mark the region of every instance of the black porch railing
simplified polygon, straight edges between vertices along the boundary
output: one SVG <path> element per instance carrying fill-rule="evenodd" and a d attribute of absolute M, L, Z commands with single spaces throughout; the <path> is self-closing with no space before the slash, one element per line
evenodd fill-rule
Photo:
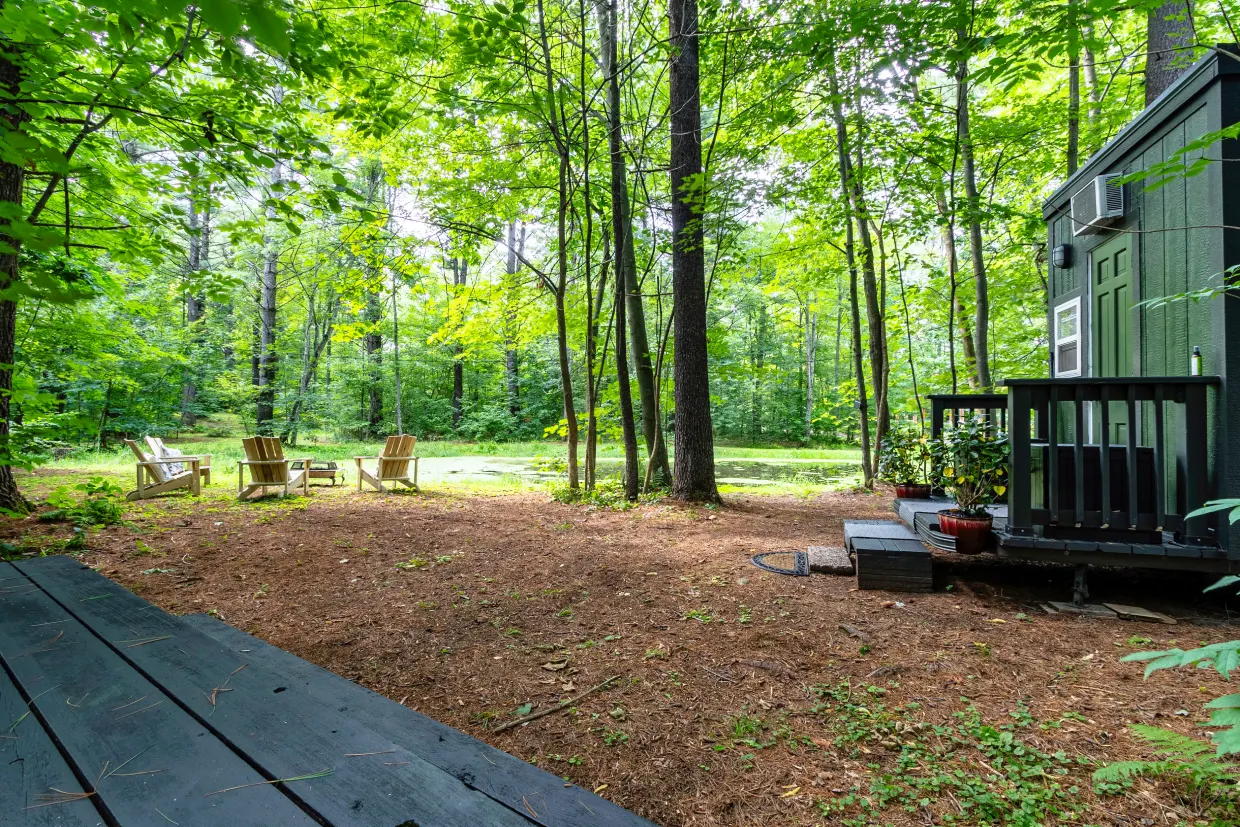
<path fill-rule="evenodd" d="M 1186 515 L 1214 497 L 1209 460 L 1211 390 L 1221 382 L 1218 377 L 1127 377 L 1123 378 L 1028 379 L 1006 380 L 1011 450 L 1007 532 L 1013 535 L 1092 539 L 1123 539 L 1143 543 L 1162 543 L 1162 531 L 1176 532 L 1178 541 L 1191 545 L 1215 545 L 1214 515 L 1186 519 Z"/>
<path fill-rule="evenodd" d="M 980 413 L 986 415 L 991 422 L 997 422 L 1001 430 L 1006 430 L 1008 407 L 1008 394 L 977 393 L 979 394 L 932 394 L 928 397 L 931 403 L 931 437 L 937 439 L 942 433 L 946 420 L 953 425 L 959 423 L 962 413 L 975 414 Z"/>
<path fill-rule="evenodd" d="M 941 436 L 945 426 L 949 422 L 954 426 L 960 423 L 963 416 L 983 415 L 991 425 L 1005 431 L 1007 427 L 1008 405 L 1008 394 L 976 393 L 974 394 L 932 394 L 928 396 L 931 403 L 931 439 L 937 439 Z M 931 478 L 934 494 L 941 495 L 945 491 L 938 485 L 940 468 L 932 461 Z"/>

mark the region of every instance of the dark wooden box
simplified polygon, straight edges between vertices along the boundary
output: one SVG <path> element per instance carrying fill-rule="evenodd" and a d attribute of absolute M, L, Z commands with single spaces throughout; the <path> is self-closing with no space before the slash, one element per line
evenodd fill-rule
<path fill-rule="evenodd" d="M 857 586 L 861 589 L 875 589 L 924 592 L 932 590 L 932 556 L 929 549 L 915 539 L 854 538 L 852 547 L 856 558 Z"/>

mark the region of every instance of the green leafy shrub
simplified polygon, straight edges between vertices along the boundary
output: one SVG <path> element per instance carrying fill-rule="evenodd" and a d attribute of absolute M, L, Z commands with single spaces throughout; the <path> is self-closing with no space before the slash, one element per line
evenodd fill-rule
<path fill-rule="evenodd" d="M 894 427 L 884 437 L 879 454 L 879 477 L 892 484 L 914 485 L 927 484 L 929 480 L 929 469 L 931 456 L 930 443 L 920 427 L 909 424 Z"/>
<path fill-rule="evenodd" d="M 1008 436 L 983 415 L 963 417 L 958 424 L 946 428 L 938 440 L 932 443 L 931 450 L 939 478 L 937 482 L 952 496 L 959 511 L 967 515 L 983 516 L 987 513 L 984 507 L 1005 494 L 1007 489 L 1009 445 Z"/>
<path fill-rule="evenodd" d="M 105 478 L 97 476 L 74 486 L 60 486 L 48 495 L 47 502 L 53 509 L 40 515 L 42 521 L 68 521 L 80 526 L 105 526 L 117 524 L 124 519 L 124 489 Z M 84 492 L 81 498 L 74 495 L 73 491 Z"/>
<path fill-rule="evenodd" d="M 1155 760 L 1118 762 L 1098 770 L 1093 777 L 1097 785 L 1123 783 L 1137 776 L 1169 778 L 1183 783 L 1199 811 L 1212 819 L 1211 825 L 1234 825 L 1240 815 L 1240 764 L 1230 757 L 1240 753 L 1240 693 L 1231 693 L 1215 699 L 1204 706 L 1212 714 L 1206 726 L 1214 729 L 1208 742 L 1162 728 L 1143 725 L 1131 725 L 1132 733 L 1152 746 L 1159 757 Z M 1186 667 L 1215 670 L 1227 681 L 1240 667 L 1240 639 L 1183 650 L 1176 648 L 1167 650 L 1134 652 L 1120 659 L 1126 662 L 1146 662 L 1145 677 L 1162 670 Z M 1190 517 L 1231 507 L 1233 523 L 1240 519 L 1240 500 L 1214 502 L 1191 513 Z M 1240 576 L 1229 575 L 1208 587 L 1207 591 L 1233 586 L 1240 582 Z"/>

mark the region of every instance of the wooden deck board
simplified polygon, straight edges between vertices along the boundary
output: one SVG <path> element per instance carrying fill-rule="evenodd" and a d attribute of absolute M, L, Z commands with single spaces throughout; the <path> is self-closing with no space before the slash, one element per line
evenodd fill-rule
<path fill-rule="evenodd" d="M 0 659 L 38 712 L 15 727 L 14 734 L 25 737 L 37 726 L 47 725 L 81 778 L 98 785 L 95 799 L 112 820 L 123 825 L 154 825 L 167 819 L 184 824 L 252 825 L 256 827 L 312 825 L 313 821 L 273 785 L 252 786 L 211 797 L 206 794 L 229 787 L 262 782 L 266 779 L 209 733 L 189 715 L 40 589 L 11 587 L 0 604 Z M 64 804 L 24 812 L 17 824 L 25 825 Z"/>
<path fill-rule="evenodd" d="M 244 661 L 209 637 L 68 558 L 52 556 L 15 565 L 105 639 L 117 653 L 177 699 L 223 741 L 261 767 L 272 778 L 295 777 L 331 768 L 331 775 L 288 785 L 288 792 L 336 827 L 415 823 L 421 827 L 520 827 L 531 823 L 527 817 L 487 797 L 395 742 L 388 733 L 364 726 L 347 707 L 336 707 L 309 693 L 290 676 L 261 663 Z M 172 638 L 134 647 L 123 642 L 167 636 Z M 210 704 L 211 690 L 228 680 L 228 692 L 216 693 L 216 704 Z M 240 779 L 219 786 L 247 783 Z M 351 757 L 365 752 L 384 754 Z"/>
<path fill-rule="evenodd" d="M 82 786 L 38 720 L 22 719 L 29 709 L 27 702 L 4 670 L 0 668 L 0 813 L 30 827 L 84 827 L 103 824 L 100 813 L 88 799 L 51 804 L 39 798 L 54 789 L 78 793 L 84 791 Z M 6 605 L 0 602 L 0 612 Z"/>
<path fill-rule="evenodd" d="M 394 742 L 483 793 L 527 814 L 531 821 L 546 827 L 633 827 L 652 824 L 622 808 L 575 785 L 566 786 L 561 779 L 447 725 L 409 709 L 207 615 L 184 616 L 181 620 L 219 641 L 242 659 L 280 671 L 300 688 L 333 705 L 347 705 L 349 714 L 364 724 L 385 730 Z"/>

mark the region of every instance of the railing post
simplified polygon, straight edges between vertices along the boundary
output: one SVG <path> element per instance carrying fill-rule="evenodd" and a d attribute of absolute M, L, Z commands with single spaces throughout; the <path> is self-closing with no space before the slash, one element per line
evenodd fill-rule
<path fill-rule="evenodd" d="M 1099 386 L 1100 396 L 1100 427 L 1101 433 L 1099 443 L 1100 469 L 1101 485 L 1100 526 L 1105 529 L 1109 527 L 1112 509 L 1111 496 L 1111 442 L 1110 427 L 1109 390 L 1110 386 L 1104 383 Z"/>
<path fill-rule="evenodd" d="M 1048 454 L 1044 476 L 1047 492 L 1047 503 L 1050 514 L 1049 523 L 1058 523 L 1060 503 L 1058 482 L 1059 464 L 1059 391 L 1057 386 L 1053 385 L 1049 388 L 1047 427 Z"/>
<path fill-rule="evenodd" d="M 1138 424 L 1136 386 L 1131 384 L 1127 388 L 1126 406 L 1128 422 L 1126 451 L 1128 488 L 1128 516 L 1127 521 L 1129 528 L 1136 529 L 1140 518 L 1139 504 L 1140 482 L 1138 475 L 1138 445 L 1137 432 Z"/>
<path fill-rule="evenodd" d="M 1017 385 L 1010 388 L 1008 396 L 1008 416 L 1010 451 L 1010 476 L 1008 490 L 1008 531 L 1014 535 L 1032 535 L 1031 445 L 1030 420 L 1033 389 Z"/>
<path fill-rule="evenodd" d="M 1184 468 L 1185 476 L 1185 514 L 1204 505 L 1207 499 L 1208 468 L 1207 399 L 1207 387 L 1203 384 L 1193 384 L 1186 387 L 1184 418 L 1183 416 L 1185 456 Z M 1207 537 L 1208 517 L 1202 516 L 1186 520 L 1184 526 L 1184 541 L 1190 544 L 1211 542 Z"/>

